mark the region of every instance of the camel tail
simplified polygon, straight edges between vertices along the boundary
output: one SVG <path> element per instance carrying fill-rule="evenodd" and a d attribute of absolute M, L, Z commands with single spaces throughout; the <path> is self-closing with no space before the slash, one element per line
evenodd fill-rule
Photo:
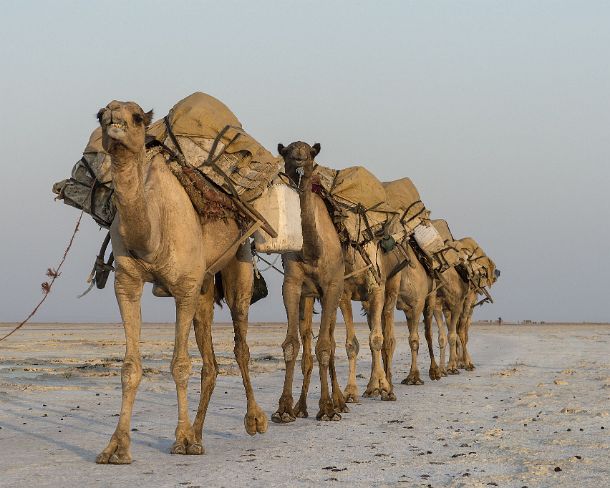
<path fill-rule="evenodd" d="M 222 307 L 222 301 L 225 297 L 224 285 L 223 284 L 221 272 L 217 272 L 214 279 L 215 292 L 214 293 L 214 300 L 216 304 Z"/>

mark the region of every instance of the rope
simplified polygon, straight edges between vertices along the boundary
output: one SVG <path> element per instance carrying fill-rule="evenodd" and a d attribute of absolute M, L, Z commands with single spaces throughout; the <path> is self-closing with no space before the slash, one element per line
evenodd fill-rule
<path fill-rule="evenodd" d="M 48 296 L 56 279 L 61 275 L 60 271 L 66 259 L 68 253 L 73 243 L 76 233 L 78 232 L 82 217 L 85 212 L 83 208 L 78 218 L 74 230 L 58 266 L 56 269 L 48 268 L 46 274 L 47 277 L 51 278 L 50 281 L 46 281 L 41 284 L 43 294 L 42 298 L 25 320 L 15 327 L 12 331 L 0 338 L 0 342 L 6 339 L 26 324 L 37 312 L 39 308 Z"/>
<path fill-rule="evenodd" d="M 277 262 L 280 257 L 280 254 L 276 254 L 276 255 L 275 259 L 271 263 L 267 261 L 263 261 L 269 265 L 267 267 L 263 269 L 259 269 L 260 272 L 264 272 L 272 268 L 277 269 L 275 266 Z M 261 257 L 257 255 L 258 259 L 261 260 L 263 259 Z"/>
<path fill-rule="evenodd" d="M 257 259 L 262 261 L 268 265 L 268 267 L 261 271 L 267 271 L 267 270 L 272 268 L 277 271 L 284 276 L 284 272 L 275 266 L 277 259 L 281 256 L 278 254 L 275 259 L 272 263 L 268 261 L 255 252 L 254 254 L 257 258 Z"/>

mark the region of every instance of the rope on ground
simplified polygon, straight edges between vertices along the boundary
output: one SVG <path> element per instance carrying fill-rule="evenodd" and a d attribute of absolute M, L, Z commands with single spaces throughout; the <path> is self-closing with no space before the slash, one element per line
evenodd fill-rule
<path fill-rule="evenodd" d="M 66 259 L 68 253 L 73 243 L 75 236 L 78 231 L 84 213 L 83 209 L 78 218 L 72 235 L 66 248 L 59 264 L 56 269 L 50 268 L 47 269 L 46 276 L 50 278 L 50 281 L 44 281 L 41 285 L 43 296 L 42 298 L 25 320 L 15 327 L 12 331 L 0 338 L 0 342 L 12 335 L 14 333 L 26 324 L 37 312 L 39 308 L 48 296 L 56 279 L 61 275 L 60 271 Z"/>

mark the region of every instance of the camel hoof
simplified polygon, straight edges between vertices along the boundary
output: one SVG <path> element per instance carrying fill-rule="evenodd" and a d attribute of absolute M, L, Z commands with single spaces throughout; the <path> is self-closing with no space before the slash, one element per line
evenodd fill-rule
<path fill-rule="evenodd" d="M 363 397 L 368 398 L 374 398 L 380 395 L 381 393 L 379 389 L 377 388 L 370 388 L 372 389 L 368 389 L 364 392 Z"/>
<path fill-rule="evenodd" d="M 316 417 L 318 421 L 340 421 L 342 417 L 339 413 L 335 412 L 328 414 L 324 412 L 319 412 Z"/>
<path fill-rule="evenodd" d="M 186 455 L 187 451 L 186 446 L 181 442 L 175 442 L 172 446 L 170 450 L 171 455 L 172 454 L 179 455 Z"/>
<path fill-rule="evenodd" d="M 297 419 L 296 418 L 287 412 L 280 413 L 279 411 L 273 414 L 271 419 L 275 423 L 288 423 L 293 422 Z"/>
<path fill-rule="evenodd" d="M 253 411 L 252 413 L 247 413 L 244 418 L 244 424 L 246 432 L 250 435 L 254 435 L 257 433 L 262 434 L 266 432 L 268 427 L 268 423 L 266 415 L 261 409 L 257 407 Z M 292 421 L 296 420 L 292 416 Z"/>
<path fill-rule="evenodd" d="M 196 442 L 196 443 L 188 445 L 187 447 L 186 454 L 191 455 L 202 455 L 206 452 L 205 451 L 202 444 Z"/>
<path fill-rule="evenodd" d="M 431 380 L 436 381 L 440 380 L 440 379 L 442 376 L 441 370 L 437 367 L 438 368 L 430 368 L 429 372 L 429 376 Z"/>
<path fill-rule="evenodd" d="M 344 399 L 346 403 L 357 403 L 358 401 L 359 394 L 358 392 L 358 388 L 354 385 L 348 385 L 345 389 L 343 393 Z"/>
<path fill-rule="evenodd" d="M 474 365 L 471 363 L 470 363 L 466 365 L 465 368 L 468 371 L 472 371 L 476 369 Z"/>
<path fill-rule="evenodd" d="M 447 369 L 447 374 L 452 375 L 456 375 L 460 374 L 459 370 L 457 368 L 453 368 L 449 367 Z"/>
<path fill-rule="evenodd" d="M 396 396 L 394 392 L 392 391 L 388 392 L 382 391 L 381 398 L 382 401 L 396 401 Z"/>
<path fill-rule="evenodd" d="M 296 417 L 299 418 L 308 418 L 308 411 L 305 409 L 298 409 L 296 413 Z"/>
<path fill-rule="evenodd" d="M 442 377 L 446 377 L 448 376 L 447 371 L 445 368 L 442 368 L 440 371 Z"/>
<path fill-rule="evenodd" d="M 410 374 L 403 380 L 402 380 L 401 384 L 410 385 L 423 385 L 424 381 L 420 379 L 419 373 L 415 373 L 417 374 Z"/>
<path fill-rule="evenodd" d="M 115 452 L 110 455 L 103 453 L 99 454 L 96 458 L 96 464 L 108 464 L 119 465 L 130 464 L 132 463 L 132 459 L 129 453 L 119 454 Z"/>
<path fill-rule="evenodd" d="M 112 464 L 119 465 L 132 463 L 132 458 L 128 446 L 126 448 L 119 445 L 119 441 L 113 436 L 108 446 L 96 458 L 96 464 Z"/>

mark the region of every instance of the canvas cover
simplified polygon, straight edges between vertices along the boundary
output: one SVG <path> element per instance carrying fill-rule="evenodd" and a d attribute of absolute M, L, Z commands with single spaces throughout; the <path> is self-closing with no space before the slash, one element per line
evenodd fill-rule
<path fill-rule="evenodd" d="M 461 247 L 461 256 L 463 265 L 467 272 L 469 277 L 477 287 L 490 287 L 495 281 L 495 264 L 485 253 L 475 240 L 469 237 L 458 240 Z"/>
<path fill-rule="evenodd" d="M 56 199 L 61 199 L 67 204 L 83 210 L 91 215 L 98 224 L 104 227 L 109 227 L 116 213 L 116 209 L 112 200 L 114 191 L 111 179 L 110 168 L 111 158 L 103 149 L 101 141 L 102 135 L 101 128 L 97 128 L 91 135 L 83 153 L 83 158 L 76 163 L 72 169 L 71 178 L 55 183 L 52 190 L 57 195 Z"/>
<path fill-rule="evenodd" d="M 334 221 L 342 238 L 353 243 L 364 244 L 379 235 L 398 212 L 391 208 L 388 204 L 385 190 L 381 182 L 365 168 L 360 166 L 351 167 L 339 170 L 334 170 L 317 164 L 314 170 L 314 182 L 322 187 L 325 195 L 331 199 L 335 210 Z"/>
<path fill-rule="evenodd" d="M 209 178 L 229 193 L 235 193 L 243 200 L 250 202 L 261 196 L 283 165 L 282 159 L 274 156 L 251 136 L 244 131 L 240 122 L 227 106 L 212 96 L 200 92 L 196 92 L 175 104 L 168 116 L 172 130 L 187 161 L 191 165 L 197 167 Z M 148 130 L 149 135 L 175 150 L 174 144 L 168 134 L 164 121 L 160 120 L 154 123 Z M 212 149 L 216 138 L 218 138 L 213 157 L 222 154 L 216 162 L 216 168 L 208 164 L 204 164 Z"/>
<path fill-rule="evenodd" d="M 460 264 L 459 244 L 453 240 L 452 236 L 446 221 L 439 219 L 434 220 L 426 221 L 419 224 L 414 231 L 414 236 L 417 243 L 420 248 L 428 258 L 428 262 L 434 271 L 441 273 L 450 268 Z M 429 246 L 425 243 L 430 240 Z M 432 227 L 435 232 L 430 232 Z"/>

